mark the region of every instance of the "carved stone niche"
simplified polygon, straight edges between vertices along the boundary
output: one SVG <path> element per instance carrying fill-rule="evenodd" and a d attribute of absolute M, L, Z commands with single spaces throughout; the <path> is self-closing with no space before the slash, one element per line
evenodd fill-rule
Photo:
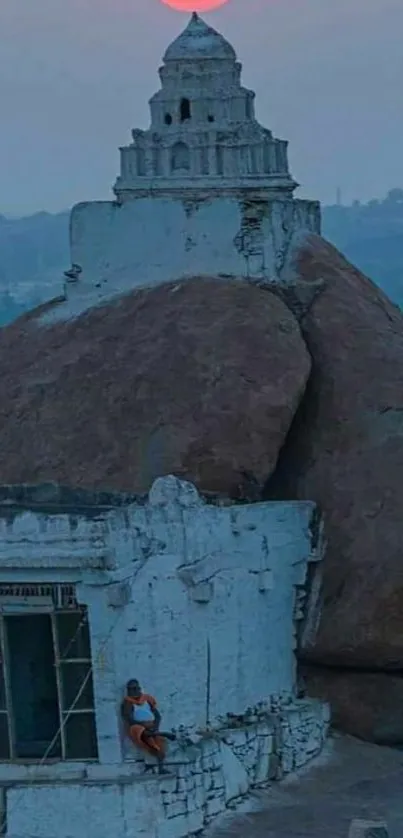
<path fill-rule="evenodd" d="M 212 582 L 201 582 L 190 589 L 190 596 L 193 601 L 201 604 L 210 602 L 212 598 L 214 593 L 213 584 Z"/>
<path fill-rule="evenodd" d="M 172 146 L 171 153 L 171 171 L 178 173 L 188 173 L 191 167 L 190 162 L 190 151 L 189 147 L 186 143 L 179 141 Z"/>

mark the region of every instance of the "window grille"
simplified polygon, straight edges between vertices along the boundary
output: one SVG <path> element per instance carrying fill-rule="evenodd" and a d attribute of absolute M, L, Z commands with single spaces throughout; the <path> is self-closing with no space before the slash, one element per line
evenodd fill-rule
<path fill-rule="evenodd" d="M 0 604 L 2 598 L 12 598 L 25 599 L 43 597 L 51 598 L 54 608 L 68 608 L 77 609 L 78 607 L 76 596 L 75 586 L 66 584 L 20 584 L 16 583 L 4 584 L 0 584 Z"/>
<path fill-rule="evenodd" d="M 15 684 L 23 667 L 25 646 L 31 646 L 30 667 L 36 652 L 35 629 L 39 627 L 48 636 L 49 644 L 48 656 L 42 665 L 41 674 L 48 670 L 49 681 L 54 685 L 54 700 L 49 709 L 54 725 L 53 735 L 49 741 L 31 745 L 34 751 L 28 758 L 36 761 L 44 758 L 70 760 L 92 760 L 97 758 L 97 745 L 90 640 L 87 610 L 77 604 L 75 586 L 69 585 L 13 584 L 1 584 L 0 589 L 0 760 L 27 760 L 26 744 L 21 745 L 21 736 L 18 729 L 18 710 L 21 702 L 34 703 L 37 699 L 35 677 L 28 682 L 23 690 L 23 698 L 16 694 Z M 53 605 L 51 612 L 29 607 L 29 599 L 51 597 Z M 21 598 L 27 601 L 23 613 L 20 606 L 13 615 L 12 611 L 1 612 L 1 598 L 6 598 L 9 604 L 13 597 L 21 606 Z M 18 639 L 25 629 L 23 620 L 29 618 L 30 643 Z M 38 635 L 38 655 L 42 654 L 39 630 Z M 11 639 L 17 637 L 17 655 Z M 54 740 L 52 747 L 49 752 L 50 743 Z"/>

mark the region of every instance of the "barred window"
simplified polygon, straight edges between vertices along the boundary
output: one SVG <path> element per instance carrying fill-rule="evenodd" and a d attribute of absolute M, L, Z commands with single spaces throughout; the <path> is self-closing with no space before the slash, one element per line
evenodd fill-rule
<path fill-rule="evenodd" d="M 97 746 L 90 641 L 87 610 L 77 605 L 74 589 L 70 586 L 8 586 L 0 585 L 0 760 L 34 761 L 43 759 L 76 760 L 97 759 Z"/>

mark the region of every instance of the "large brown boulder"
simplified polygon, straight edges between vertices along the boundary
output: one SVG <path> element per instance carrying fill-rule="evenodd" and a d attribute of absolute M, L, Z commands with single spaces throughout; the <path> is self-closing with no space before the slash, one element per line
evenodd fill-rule
<path fill-rule="evenodd" d="M 295 270 L 300 282 L 324 281 L 325 286 L 301 321 L 302 330 L 313 360 L 313 367 L 307 391 L 290 433 L 275 476 L 268 487 L 268 496 L 316 500 L 324 512 L 328 546 L 323 568 L 323 596 L 317 636 L 306 634 L 302 656 L 305 660 L 326 665 L 379 670 L 403 669 L 403 317 L 380 290 L 342 257 L 333 247 L 317 236 L 310 236 L 296 253 Z"/>
<path fill-rule="evenodd" d="M 254 496 L 274 468 L 310 373 L 310 358 L 293 315 L 283 302 L 268 290 L 252 286 L 247 282 L 198 278 L 131 293 L 69 321 L 43 325 L 38 313 L 0 330 L 0 483 L 55 481 L 81 487 L 146 492 L 156 477 L 170 472 L 194 481 L 199 489 L 237 497 Z"/>
<path fill-rule="evenodd" d="M 303 672 L 311 695 L 330 702 L 332 710 L 332 721 L 335 727 L 364 740 L 390 746 L 403 745 L 403 673 L 397 674 L 378 672 L 358 672 L 319 667 L 306 667 Z"/>

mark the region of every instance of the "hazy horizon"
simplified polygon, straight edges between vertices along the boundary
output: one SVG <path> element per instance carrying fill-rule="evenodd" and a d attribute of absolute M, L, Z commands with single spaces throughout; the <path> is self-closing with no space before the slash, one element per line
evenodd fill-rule
<path fill-rule="evenodd" d="M 157 71 L 167 44 L 185 27 L 188 16 L 170 11 L 157 0 L 76 0 L 4 0 L 0 8 L 0 90 L 3 112 L 0 152 L 4 163 L 0 168 L 0 213 L 22 216 L 40 210 L 59 212 L 82 200 L 107 199 L 118 170 L 118 147 L 129 141 L 131 128 L 148 126 L 148 99 L 159 86 Z M 403 185 L 402 159 L 403 111 L 399 89 L 403 75 L 403 53 L 400 34 L 403 29 L 403 3 L 399 0 L 292 0 L 230 0 L 225 8 L 203 16 L 232 42 L 244 67 L 243 82 L 257 92 L 257 118 L 278 136 L 289 140 L 292 173 L 303 186 L 298 194 L 334 204 L 338 186 L 344 203 L 383 195 L 391 188 Z"/>

